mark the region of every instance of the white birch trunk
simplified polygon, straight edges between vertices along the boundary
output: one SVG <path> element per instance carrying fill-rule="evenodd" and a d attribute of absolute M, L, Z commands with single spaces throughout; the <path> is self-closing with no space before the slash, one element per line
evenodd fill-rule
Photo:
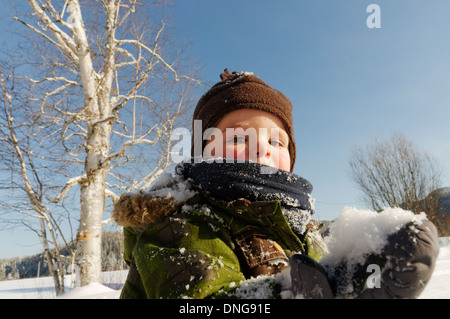
<path fill-rule="evenodd" d="M 77 253 L 77 263 L 80 268 L 80 281 L 82 287 L 93 282 L 100 282 L 101 264 L 101 244 L 102 218 L 105 202 L 104 196 L 98 194 L 104 194 L 105 188 L 105 174 L 104 170 L 100 170 L 88 177 L 88 181 L 81 186 L 81 210 L 79 231 Z M 97 160 L 100 152 L 93 149 L 87 151 L 86 166 L 87 170 L 98 168 Z M 97 134 L 91 134 L 89 146 L 94 147 L 103 144 L 102 137 Z"/>
<path fill-rule="evenodd" d="M 85 148 L 86 152 L 85 165 L 86 180 L 81 185 L 80 202 L 81 206 L 77 253 L 77 263 L 80 268 L 80 282 L 82 287 L 94 282 L 100 282 L 101 264 L 101 246 L 102 218 L 105 206 L 105 187 L 106 169 L 103 164 L 109 153 L 111 128 L 110 122 L 101 120 L 110 116 L 111 109 L 108 97 L 103 91 L 108 91 L 111 84 L 100 81 L 93 67 L 87 39 L 80 8 L 77 0 L 71 0 L 70 16 L 73 27 L 73 32 L 78 51 L 79 67 L 83 88 L 86 113 L 91 117 L 88 123 L 88 130 Z"/>

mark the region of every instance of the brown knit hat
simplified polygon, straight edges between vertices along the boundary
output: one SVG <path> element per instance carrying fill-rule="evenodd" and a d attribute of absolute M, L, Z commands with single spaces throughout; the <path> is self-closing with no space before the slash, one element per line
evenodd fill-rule
<path fill-rule="evenodd" d="M 281 120 L 290 139 L 289 144 L 289 149 L 291 160 L 291 173 L 293 170 L 296 158 L 296 149 L 293 128 L 292 105 L 289 99 L 279 91 L 272 88 L 260 79 L 251 73 L 239 73 L 235 71 L 231 75 L 227 69 L 220 75 L 221 81 L 217 83 L 200 98 L 193 115 L 193 120 L 202 120 L 202 137 L 204 131 L 208 128 L 215 127 L 222 118 L 227 114 L 233 111 L 243 109 L 253 109 L 265 111 L 273 114 Z M 194 156 L 194 136 L 193 134 L 191 154 Z M 202 151 L 204 147 L 204 142 L 201 138 L 202 144 Z"/>

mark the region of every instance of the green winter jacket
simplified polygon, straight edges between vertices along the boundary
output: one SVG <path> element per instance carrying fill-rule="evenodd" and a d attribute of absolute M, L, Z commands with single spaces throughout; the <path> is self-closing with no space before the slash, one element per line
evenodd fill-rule
<path fill-rule="evenodd" d="M 130 268 L 128 277 L 122 291 L 121 298 L 196 298 L 194 299 L 232 297 L 249 278 L 248 268 L 279 262 L 286 264 L 287 257 L 294 253 L 303 253 L 318 261 L 323 253 L 323 244 L 318 233 L 321 226 L 310 223 L 305 233 L 299 236 L 292 231 L 282 213 L 280 202 L 276 201 L 258 202 L 228 207 L 215 203 L 198 194 L 183 204 L 174 204 L 170 201 L 160 202 L 164 200 L 140 194 L 123 196 L 115 206 L 113 215 L 119 225 L 124 226 L 124 257 Z M 247 234 L 251 234 L 251 244 L 255 243 L 255 238 L 262 238 L 261 242 L 269 243 L 269 252 L 261 251 L 245 256 L 248 242 L 244 242 Z M 267 276 L 266 284 L 271 288 L 270 297 L 279 298 L 280 288 L 276 281 L 270 281 L 275 276 Z"/>

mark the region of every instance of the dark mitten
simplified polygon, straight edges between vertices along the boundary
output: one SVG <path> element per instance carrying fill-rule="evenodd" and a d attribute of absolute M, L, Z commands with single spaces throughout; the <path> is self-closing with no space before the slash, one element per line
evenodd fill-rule
<path fill-rule="evenodd" d="M 438 237 L 436 228 L 430 221 L 426 220 L 419 225 L 417 225 L 412 222 L 405 225 L 398 231 L 388 237 L 388 242 L 381 253 L 382 257 L 386 260 L 386 264 L 381 268 L 381 278 L 379 287 L 367 288 L 362 291 L 358 297 L 363 299 L 378 298 L 417 298 L 422 292 L 431 278 L 439 251 Z"/>
<path fill-rule="evenodd" d="M 295 254 L 290 258 L 292 290 L 294 296 L 301 296 L 306 299 L 328 299 L 333 298 L 333 293 L 329 283 L 327 274 L 323 267 L 310 257 L 300 254 Z"/>

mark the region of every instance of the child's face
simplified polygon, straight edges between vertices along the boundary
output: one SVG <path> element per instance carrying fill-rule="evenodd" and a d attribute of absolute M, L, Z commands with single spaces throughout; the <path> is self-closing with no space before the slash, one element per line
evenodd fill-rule
<path fill-rule="evenodd" d="M 290 171 L 289 137 L 284 128 L 284 125 L 278 117 L 270 113 L 264 111 L 248 109 L 242 109 L 231 112 L 224 116 L 216 126 L 222 132 L 223 140 L 223 157 L 230 158 L 230 154 L 234 159 L 251 161 L 283 170 Z M 214 156 L 214 148 L 209 150 L 210 154 L 203 154 L 206 156 Z M 209 148 L 205 146 L 205 153 L 208 153 Z M 207 145 L 215 139 L 207 141 Z"/>

